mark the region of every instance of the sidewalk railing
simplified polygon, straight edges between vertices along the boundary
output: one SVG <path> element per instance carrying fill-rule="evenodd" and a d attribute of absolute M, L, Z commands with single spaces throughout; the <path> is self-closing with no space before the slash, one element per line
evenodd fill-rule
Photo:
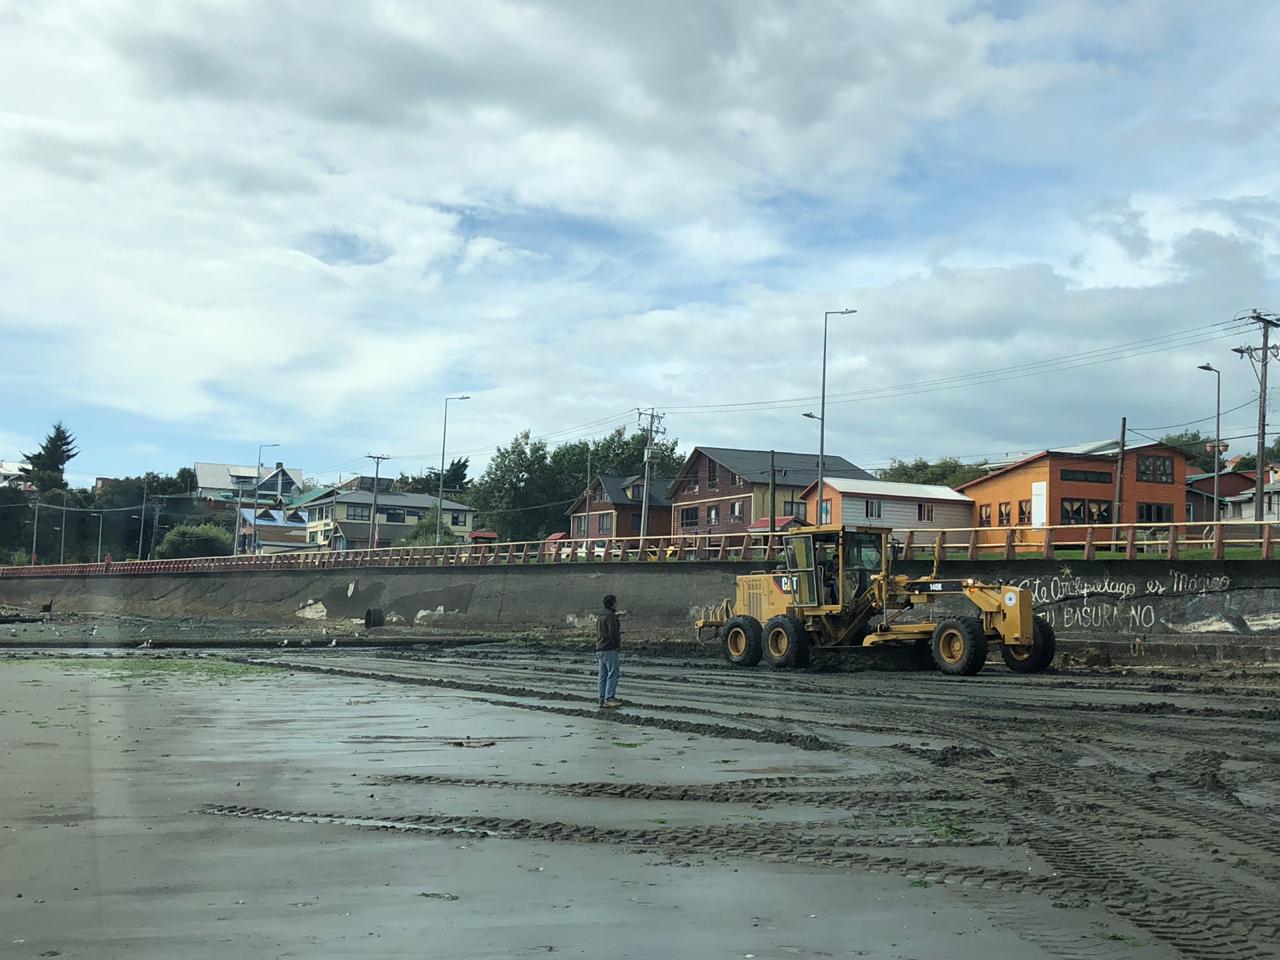
<path fill-rule="evenodd" d="M 277 572 L 367 568 L 508 566 L 601 563 L 746 562 L 771 565 L 781 560 L 782 534 L 764 532 L 463 544 L 190 559 L 0 567 L 0 578 L 64 576 L 121 576 L 239 572 Z M 1275 558 L 1276 524 L 1247 521 L 1226 521 L 1214 523 L 1114 524 L 1030 527 L 924 528 L 896 530 L 893 535 L 900 560 L 931 560 L 939 550 L 945 559 L 994 560 L 1039 559 L 1186 559 Z"/>

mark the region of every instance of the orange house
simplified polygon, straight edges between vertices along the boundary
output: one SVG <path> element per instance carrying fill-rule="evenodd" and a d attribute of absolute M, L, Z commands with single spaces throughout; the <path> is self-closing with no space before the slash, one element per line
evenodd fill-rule
<path fill-rule="evenodd" d="M 1040 451 L 956 488 L 973 499 L 973 526 L 992 529 L 992 534 L 979 537 L 982 543 L 1003 542 L 1005 527 L 1083 527 L 1091 524 L 1178 523 L 1187 521 L 1185 489 L 1188 457 L 1182 450 L 1159 442 L 1126 447 L 1119 516 L 1113 517 L 1116 486 L 1118 442 L 1112 441 L 1078 447 Z M 1058 541 L 1083 541 L 1084 531 L 1057 530 L 1053 538 Z"/>

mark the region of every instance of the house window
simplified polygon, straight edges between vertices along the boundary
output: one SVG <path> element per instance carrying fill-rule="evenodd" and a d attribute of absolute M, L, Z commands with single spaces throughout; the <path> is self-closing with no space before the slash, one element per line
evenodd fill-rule
<path fill-rule="evenodd" d="M 1031 524 L 1031 500 L 1020 500 L 1018 503 L 1018 526 L 1027 526 Z"/>
<path fill-rule="evenodd" d="M 1141 482 L 1169 483 L 1174 483 L 1173 459 L 1167 456 L 1139 455 L 1137 459 L 1137 479 Z"/>
<path fill-rule="evenodd" d="M 680 524 L 682 528 L 688 528 L 697 527 L 699 520 L 699 508 L 696 506 L 690 507 L 682 508 L 680 512 Z"/>
<path fill-rule="evenodd" d="M 1089 523 L 1094 524 L 1111 524 L 1112 506 L 1111 501 L 1105 500 L 1089 500 L 1087 506 L 1088 511 Z"/>
<path fill-rule="evenodd" d="M 1087 523 L 1087 502 L 1082 499 L 1062 499 L 1061 504 L 1061 513 L 1060 522 L 1064 525 L 1082 525 Z"/>
<path fill-rule="evenodd" d="M 730 519 L 734 522 L 741 522 L 744 518 L 744 501 L 734 501 L 730 506 Z"/>
<path fill-rule="evenodd" d="M 882 502 L 868 499 L 864 501 L 865 517 L 871 519 L 880 519 L 882 516 Z"/>
<path fill-rule="evenodd" d="M 720 512 L 720 508 L 718 504 L 708 505 L 707 512 L 707 522 L 708 526 L 716 526 L 719 524 Z"/>
<path fill-rule="evenodd" d="M 1142 523 L 1169 523 L 1173 521 L 1173 505 L 1166 503 L 1138 503 L 1137 522 Z"/>
<path fill-rule="evenodd" d="M 581 514 L 573 516 L 573 533 L 576 538 L 583 538 L 587 537 L 588 517 L 586 514 Z"/>
<path fill-rule="evenodd" d="M 820 513 L 821 519 L 819 522 L 823 524 L 827 524 L 831 523 L 831 499 L 823 499 L 821 502 L 821 508 Z"/>
<path fill-rule="evenodd" d="M 396 508 L 385 510 L 384 516 L 385 522 L 390 523 L 402 524 L 406 522 L 406 513 L 404 509 Z"/>
<path fill-rule="evenodd" d="M 926 503 L 917 503 L 917 516 L 918 522 L 933 522 L 934 518 L 934 505 Z"/>
<path fill-rule="evenodd" d="M 462 527 L 466 525 L 466 517 L 465 513 L 456 512 L 452 512 L 450 516 L 450 525 L 453 526 Z"/>
<path fill-rule="evenodd" d="M 351 520 L 366 520 L 370 519 L 370 505 L 364 505 L 348 504 L 346 508 L 346 519 Z"/>
<path fill-rule="evenodd" d="M 1002 502 L 997 505 L 997 525 L 1003 527 L 1011 526 L 1012 520 L 1011 502 Z"/>
<path fill-rule="evenodd" d="M 406 522 L 416 522 L 421 519 L 422 514 L 421 511 L 409 509 L 405 511 Z"/>
<path fill-rule="evenodd" d="M 792 516 L 802 521 L 807 520 L 807 504 L 802 501 L 785 501 L 783 505 L 783 516 Z"/>
<path fill-rule="evenodd" d="M 1061 474 L 1061 480 L 1066 481 L 1104 483 L 1111 483 L 1113 478 L 1111 472 L 1101 471 L 1094 471 L 1062 469 Z"/>
<path fill-rule="evenodd" d="M 708 489 L 713 490 L 718 488 L 719 480 L 719 464 L 713 461 L 708 461 L 707 468 Z"/>
<path fill-rule="evenodd" d="M 631 489 L 630 495 L 631 499 L 639 501 L 643 500 L 644 492 L 643 484 L 637 482 Z"/>
<path fill-rule="evenodd" d="M 308 538 L 308 542 L 314 544 L 319 542 L 319 530 L 309 531 Z"/>
<path fill-rule="evenodd" d="M 609 535 L 613 533 L 613 514 L 609 513 L 601 513 L 597 515 L 597 533 L 600 535 Z"/>
<path fill-rule="evenodd" d="M 728 486 L 740 486 L 743 479 L 733 472 L 728 472 Z"/>
<path fill-rule="evenodd" d="M 979 505 L 978 527 L 990 527 L 992 519 L 992 506 L 988 504 Z"/>

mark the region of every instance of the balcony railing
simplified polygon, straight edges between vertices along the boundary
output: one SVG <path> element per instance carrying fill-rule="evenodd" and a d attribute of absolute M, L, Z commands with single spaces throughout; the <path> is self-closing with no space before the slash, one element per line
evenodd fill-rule
<path fill-rule="evenodd" d="M 616 563 L 735 562 L 767 564 L 781 560 L 783 534 L 762 532 L 613 538 L 605 537 L 536 541 L 389 548 L 190 559 L 0 567 L 0 578 L 58 576 L 116 576 L 215 573 L 237 571 L 281 572 L 338 569 L 410 567 L 416 568 Z M 1215 523 L 1107 524 L 1085 526 L 925 528 L 895 530 L 895 553 L 899 559 L 929 561 L 939 553 L 946 560 L 1085 559 L 1275 559 L 1276 524 L 1247 521 L 1227 521 Z"/>

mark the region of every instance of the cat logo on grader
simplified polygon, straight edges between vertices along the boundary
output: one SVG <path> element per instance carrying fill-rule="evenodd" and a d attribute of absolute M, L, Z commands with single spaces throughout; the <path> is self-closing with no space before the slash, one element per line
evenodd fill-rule
<path fill-rule="evenodd" d="M 1055 634 L 1047 621 L 1033 613 L 1030 590 L 1005 584 L 989 584 L 972 579 L 941 579 L 937 575 L 942 556 L 936 551 L 933 571 L 929 577 L 914 579 L 893 574 L 889 528 L 825 525 L 783 535 L 785 563 L 774 572 L 754 572 L 736 577 L 736 596 L 704 610 L 695 624 L 700 635 L 705 628 L 716 629 L 728 662 L 753 667 L 763 659 L 774 667 L 806 666 L 811 648 L 910 646 L 921 665 L 935 665 L 943 674 L 973 676 L 984 667 L 990 643 L 998 644 L 1005 663 L 1014 672 L 1031 673 L 1046 670 L 1055 655 Z M 909 609 L 950 595 L 962 595 L 976 607 L 977 616 L 954 616 L 935 622 L 902 619 Z"/>

